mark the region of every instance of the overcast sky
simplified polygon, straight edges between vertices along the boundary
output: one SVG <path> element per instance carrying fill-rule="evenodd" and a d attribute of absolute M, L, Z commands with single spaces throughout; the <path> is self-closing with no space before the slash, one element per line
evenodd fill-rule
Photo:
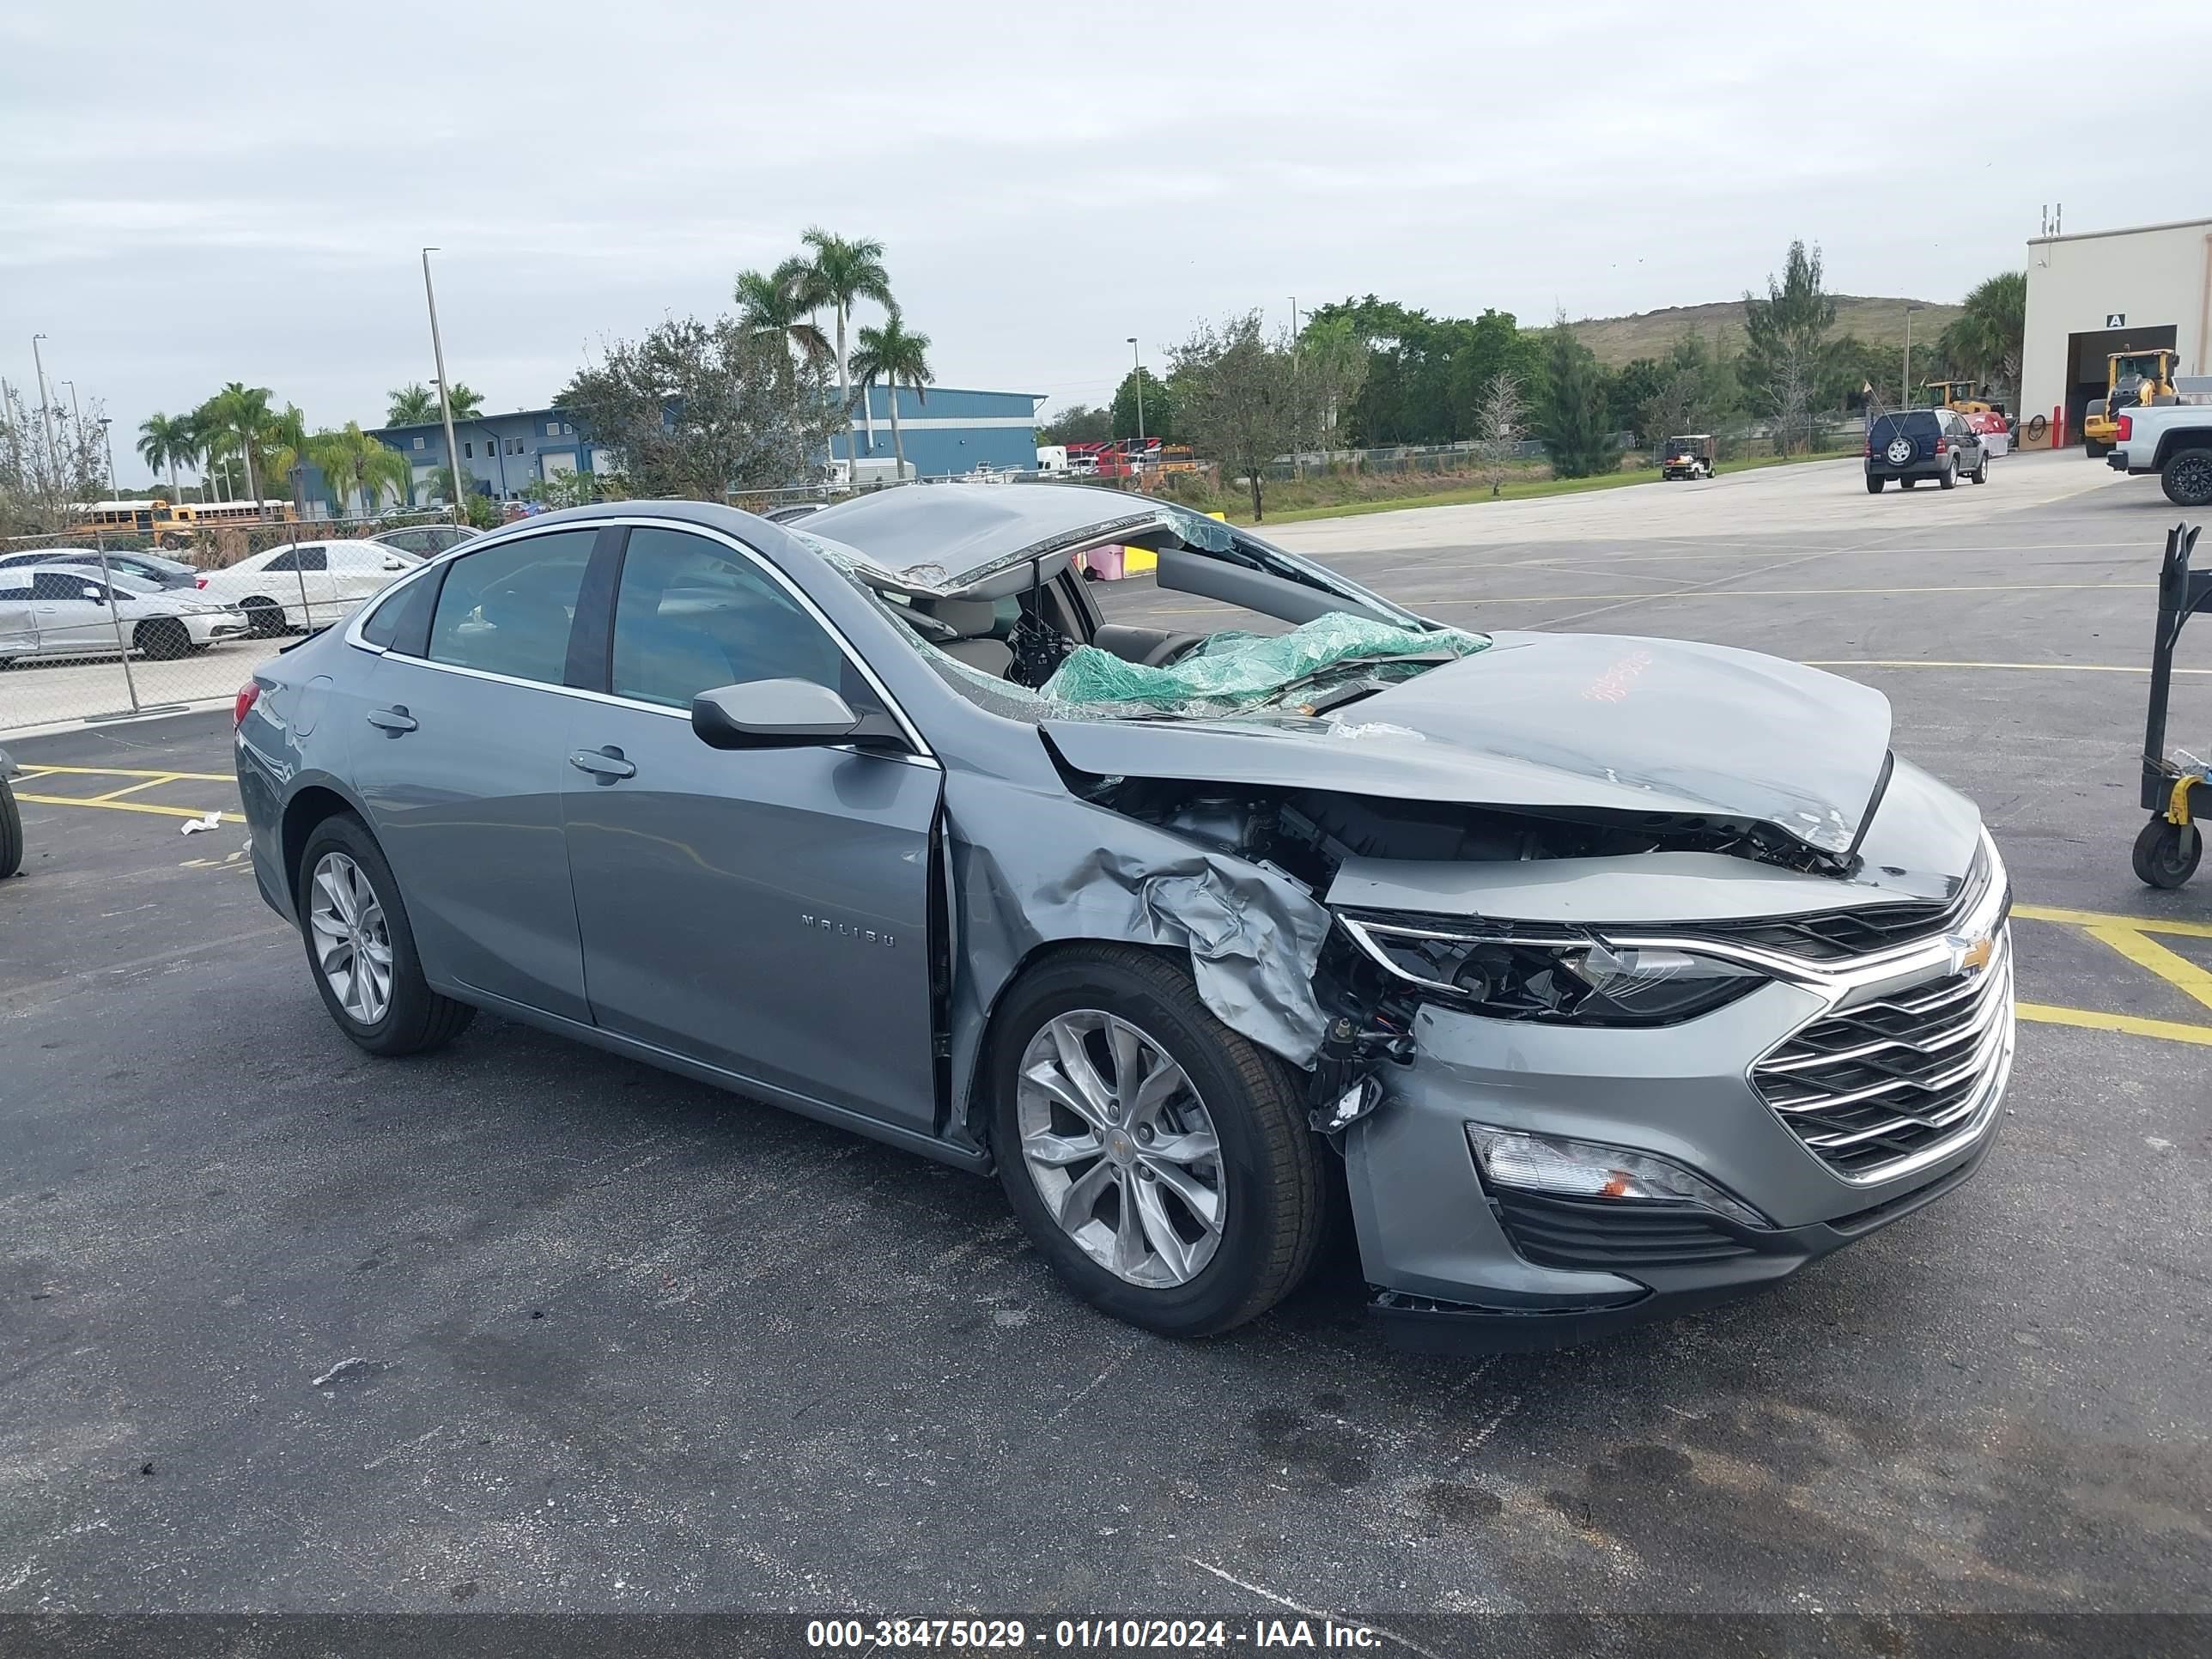
<path fill-rule="evenodd" d="M 28 384 L 36 331 L 52 376 L 103 401 L 121 437 L 150 411 L 187 410 L 228 379 L 270 386 L 319 424 L 381 422 L 386 388 L 432 374 L 417 250 L 433 243 L 448 364 L 496 410 L 542 404 L 594 347 L 675 314 L 725 309 L 736 270 L 775 263 L 811 223 L 884 240 L 893 283 L 943 382 L 1103 401 L 1139 337 L 1149 362 L 1200 317 L 1374 292 L 1438 313 L 1603 315 L 1727 298 L 1763 281 L 1794 235 L 1821 244 L 1832 289 L 1950 301 L 1996 270 L 2020 267 L 2045 202 L 2077 231 L 2212 215 L 2203 70 L 2212 60 L 2212 4 L 2130 4 L 2118 38 L 2107 15 L 2076 3 L 1822 9 L 1693 5 L 1320 4 L 766 6 L 720 0 L 344 6 L 12 0 L 0 14 L 0 374 Z M 118 443 L 125 483 L 146 478 Z M 2125 90 L 2136 70 L 2163 94 Z"/>

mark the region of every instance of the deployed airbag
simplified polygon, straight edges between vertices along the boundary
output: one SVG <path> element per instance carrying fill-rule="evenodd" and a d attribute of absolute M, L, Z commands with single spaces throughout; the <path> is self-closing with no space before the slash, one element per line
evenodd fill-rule
<path fill-rule="evenodd" d="M 1279 701 L 1288 690 L 1348 666 L 1371 661 L 1376 676 L 1386 680 L 1419 673 L 1440 659 L 1468 657 L 1488 647 L 1487 637 L 1450 629 L 1414 629 L 1336 611 L 1274 637 L 1237 631 L 1212 635 L 1170 665 L 1134 664 L 1093 646 L 1077 647 L 1040 690 L 1048 702 L 1077 707 L 1105 704 L 1161 713 L 1202 716 L 1236 713 Z"/>

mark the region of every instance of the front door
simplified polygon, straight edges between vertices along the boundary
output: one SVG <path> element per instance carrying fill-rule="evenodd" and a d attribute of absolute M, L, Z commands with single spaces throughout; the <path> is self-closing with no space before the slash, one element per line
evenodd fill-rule
<path fill-rule="evenodd" d="M 726 751 L 707 747 L 691 731 L 687 711 L 696 692 L 752 678 L 801 678 L 833 686 L 858 706 L 875 697 L 820 622 L 759 562 L 727 544 L 690 532 L 641 527 L 630 532 L 617 582 L 608 688 L 620 702 L 572 701 L 564 781 L 567 839 L 592 1013 L 601 1026 L 765 1085 L 927 1133 L 935 1119 L 928 938 L 929 840 L 942 775 L 932 760 L 830 747 Z"/>
<path fill-rule="evenodd" d="M 37 633 L 40 654 L 49 657 L 78 654 L 112 654 L 117 650 L 117 623 L 106 599 L 107 589 L 95 580 L 72 570 L 34 569 L 33 575 L 33 623 Z"/>
<path fill-rule="evenodd" d="M 355 779 L 402 891 L 417 945 L 429 975 L 580 1022 L 588 1022 L 575 904 L 571 895 L 562 820 L 566 724 L 575 701 L 562 691 L 576 603 L 596 535 L 587 529 L 546 532 L 459 558 L 444 574 L 425 641 L 387 651 L 367 676 L 367 695 L 325 716 L 348 722 Z"/>
<path fill-rule="evenodd" d="M 0 569 L 0 662 L 36 655 L 37 645 L 31 574 L 27 569 Z"/>

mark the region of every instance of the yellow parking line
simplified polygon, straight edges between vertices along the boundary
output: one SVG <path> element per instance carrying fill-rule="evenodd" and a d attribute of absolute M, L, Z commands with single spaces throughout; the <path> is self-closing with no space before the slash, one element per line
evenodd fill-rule
<path fill-rule="evenodd" d="M 2212 1025 L 2201 1025 L 2063 1006 L 2022 1002 L 2016 1005 L 2016 1013 L 2023 1019 L 2085 1029 L 2122 1032 L 2204 1046 L 2212 1046 Z"/>
<path fill-rule="evenodd" d="M 117 775 L 144 779 L 175 779 L 230 783 L 235 781 L 234 774 L 207 774 L 187 771 L 164 771 L 114 767 L 90 767 L 25 763 L 23 770 L 26 776 L 61 775 L 107 776 Z"/>
<path fill-rule="evenodd" d="M 2160 944 L 2143 933 L 2131 927 L 2094 927 L 2083 930 L 2089 935 L 2207 1006 L 2212 1009 L 2212 973 Z"/>
<path fill-rule="evenodd" d="M 21 801 L 43 805 L 98 808 L 173 817 L 182 818 L 200 818 L 208 816 L 206 810 L 126 800 L 64 797 L 17 792 L 17 799 Z M 239 812 L 222 812 L 218 815 L 222 823 L 243 824 L 246 821 Z"/>
<path fill-rule="evenodd" d="M 1399 602 L 1415 607 L 1516 603 L 1540 604 L 1590 601 L 1725 599 L 1734 597 L 1831 597 L 2063 591 L 2139 590 L 2156 587 L 2154 582 L 2110 582 L 2069 584 L 2026 584 L 1753 590 L 1703 587 L 1686 592 L 1586 593 L 1562 595 L 1499 595 L 1485 597 L 1399 598 Z"/>
<path fill-rule="evenodd" d="M 2212 924 L 2169 918 L 2157 918 L 2087 911 L 2028 903 L 2014 903 L 2010 913 L 2014 918 L 2066 924 L 2087 927 L 2123 927 L 2137 932 L 2197 938 L 2212 938 Z"/>
<path fill-rule="evenodd" d="M 180 781 L 178 775 L 167 774 L 139 781 L 93 798 L 96 801 L 108 801 L 164 784 Z"/>

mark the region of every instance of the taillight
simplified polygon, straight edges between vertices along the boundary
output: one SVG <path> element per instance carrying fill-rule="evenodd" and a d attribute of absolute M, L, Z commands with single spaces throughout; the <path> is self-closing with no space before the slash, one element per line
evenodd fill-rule
<path fill-rule="evenodd" d="M 1948 453 L 1948 441 L 1940 435 L 1936 441 L 1934 453 L 1939 456 Z"/>
<path fill-rule="evenodd" d="M 1870 456 L 1872 452 L 1870 433 L 1863 436 L 1863 456 Z"/>
<path fill-rule="evenodd" d="M 2125 441 L 2131 438 L 2132 431 L 2132 416 L 2124 414 L 2118 417 L 2116 433 L 2116 441 Z"/>
<path fill-rule="evenodd" d="M 258 680 L 250 679 L 240 687 L 235 697 L 234 709 L 234 728 L 239 727 L 257 702 L 262 689 Z"/>
<path fill-rule="evenodd" d="M 196 589 L 204 589 L 208 585 L 208 577 L 204 574 L 195 575 L 194 583 Z"/>

